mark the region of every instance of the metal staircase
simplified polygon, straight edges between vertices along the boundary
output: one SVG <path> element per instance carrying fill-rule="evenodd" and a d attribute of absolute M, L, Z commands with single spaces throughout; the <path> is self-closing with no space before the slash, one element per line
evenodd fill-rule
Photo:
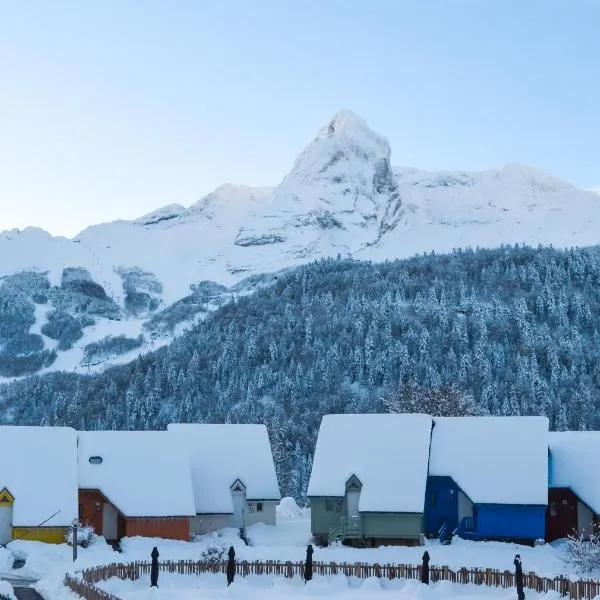
<path fill-rule="evenodd" d="M 343 517 L 329 530 L 328 539 L 329 544 L 330 544 L 338 540 L 362 538 L 362 529 L 360 516 L 356 517 Z"/>
<path fill-rule="evenodd" d="M 447 522 L 444 522 L 438 531 L 438 538 L 441 544 L 450 544 L 452 537 L 453 533 L 450 527 Z"/>

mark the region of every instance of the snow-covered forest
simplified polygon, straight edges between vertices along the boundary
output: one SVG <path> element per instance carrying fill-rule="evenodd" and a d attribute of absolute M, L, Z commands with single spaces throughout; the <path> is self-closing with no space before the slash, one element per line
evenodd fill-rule
<path fill-rule="evenodd" d="M 321 416 L 325 413 L 383 411 L 403 388 L 445 389 L 450 384 L 466 397 L 477 413 L 547 415 L 554 429 L 600 429 L 600 248 L 561 250 L 550 248 L 504 247 L 492 250 L 457 251 L 449 255 L 429 255 L 378 264 L 345 260 L 323 260 L 284 273 L 273 285 L 223 306 L 168 346 L 128 364 L 93 376 L 53 373 L 4 386 L 0 391 L 4 403 L 3 422 L 27 424 L 66 424 L 82 429 L 105 428 L 162 428 L 169 422 L 265 422 L 269 427 L 282 493 L 300 498 L 305 494 L 312 452 Z"/>

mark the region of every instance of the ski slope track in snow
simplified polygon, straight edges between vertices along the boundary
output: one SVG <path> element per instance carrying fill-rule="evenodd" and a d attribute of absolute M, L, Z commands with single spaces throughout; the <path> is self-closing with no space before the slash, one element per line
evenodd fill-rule
<path fill-rule="evenodd" d="M 202 282 L 215 282 L 222 286 L 220 297 L 232 297 L 231 287 L 248 278 L 305 263 L 323 257 L 348 257 L 378 261 L 405 257 L 429 251 L 444 252 L 463 247 L 489 247 L 518 243 L 562 247 L 595 245 L 600 242 L 600 194 L 579 189 L 566 182 L 526 166 L 513 164 L 480 172 L 431 172 L 392 166 L 390 146 L 386 138 L 370 129 L 364 120 L 350 111 L 340 111 L 318 132 L 315 138 L 299 155 L 290 171 L 274 189 L 225 184 L 188 208 L 173 203 L 132 221 L 121 221 L 91 226 L 72 239 L 55 237 L 37 228 L 0 232 L 0 278 L 26 271 L 46 273 L 50 286 L 60 286 L 65 268 L 83 268 L 119 308 L 120 314 L 83 327 L 83 337 L 66 352 L 57 349 L 58 359 L 38 372 L 52 370 L 93 369 L 128 360 L 165 342 L 199 318 L 199 312 L 171 311 L 169 319 L 180 319 L 179 327 L 150 334 L 143 327 L 155 315 L 194 294 L 190 287 Z M 141 346 L 99 362 L 85 361 L 85 346 L 102 336 L 122 336 L 124 331 L 143 338 Z M 55 306 L 35 306 L 36 323 L 29 333 L 39 333 L 40 323 Z M 147 300 L 142 309 L 132 311 L 130 304 L 141 295 Z M 210 299 L 205 302 L 204 312 L 219 305 Z M 243 293 L 251 292 L 253 284 L 243 284 Z M 44 337 L 45 348 L 53 348 L 53 342 Z"/>

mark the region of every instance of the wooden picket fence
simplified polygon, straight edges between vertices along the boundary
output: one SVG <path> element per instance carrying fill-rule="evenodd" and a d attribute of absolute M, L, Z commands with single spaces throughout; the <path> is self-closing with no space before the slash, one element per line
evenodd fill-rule
<path fill-rule="evenodd" d="M 96 586 L 98 582 L 115 577 L 125 580 L 136 580 L 142 576 L 150 574 L 151 562 L 135 562 L 126 564 L 112 564 L 85 570 L 75 575 L 66 575 L 65 585 L 87 600 L 120 600 L 119 598 L 104 591 Z M 396 564 L 333 563 L 313 562 L 313 573 L 319 575 L 333 575 L 340 574 L 362 578 L 374 577 L 393 579 L 397 578 L 419 580 L 421 573 L 421 566 Z M 462 568 L 456 571 L 444 566 L 440 567 L 430 566 L 430 582 L 445 581 L 461 584 L 471 584 L 505 588 L 515 588 L 515 572 L 490 569 L 470 569 Z M 592 580 L 582 580 L 572 581 L 565 577 L 548 578 L 538 577 L 534 572 L 524 573 L 524 587 L 539 592 L 555 591 L 572 600 L 591 600 L 600 595 L 600 581 Z M 243 577 L 250 575 L 277 575 L 289 578 L 303 576 L 305 562 L 256 561 L 236 561 L 236 575 Z M 227 561 L 164 561 L 159 563 L 159 571 L 186 575 L 198 575 L 204 573 L 225 573 Z"/>
<path fill-rule="evenodd" d="M 87 581 L 82 577 L 82 573 L 74 576 L 69 574 L 65 575 L 64 585 L 82 598 L 89 600 L 120 600 L 118 597 L 108 593 Z"/>

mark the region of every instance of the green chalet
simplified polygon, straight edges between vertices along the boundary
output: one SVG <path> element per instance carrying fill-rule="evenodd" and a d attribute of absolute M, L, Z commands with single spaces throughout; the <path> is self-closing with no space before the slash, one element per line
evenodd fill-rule
<path fill-rule="evenodd" d="M 383 544 L 421 544 L 424 538 L 424 511 L 432 422 L 430 415 L 415 414 L 342 414 L 324 416 L 319 430 L 308 492 L 311 509 L 311 530 L 318 544 L 323 545 L 339 540 L 351 545 L 372 546 Z"/>

